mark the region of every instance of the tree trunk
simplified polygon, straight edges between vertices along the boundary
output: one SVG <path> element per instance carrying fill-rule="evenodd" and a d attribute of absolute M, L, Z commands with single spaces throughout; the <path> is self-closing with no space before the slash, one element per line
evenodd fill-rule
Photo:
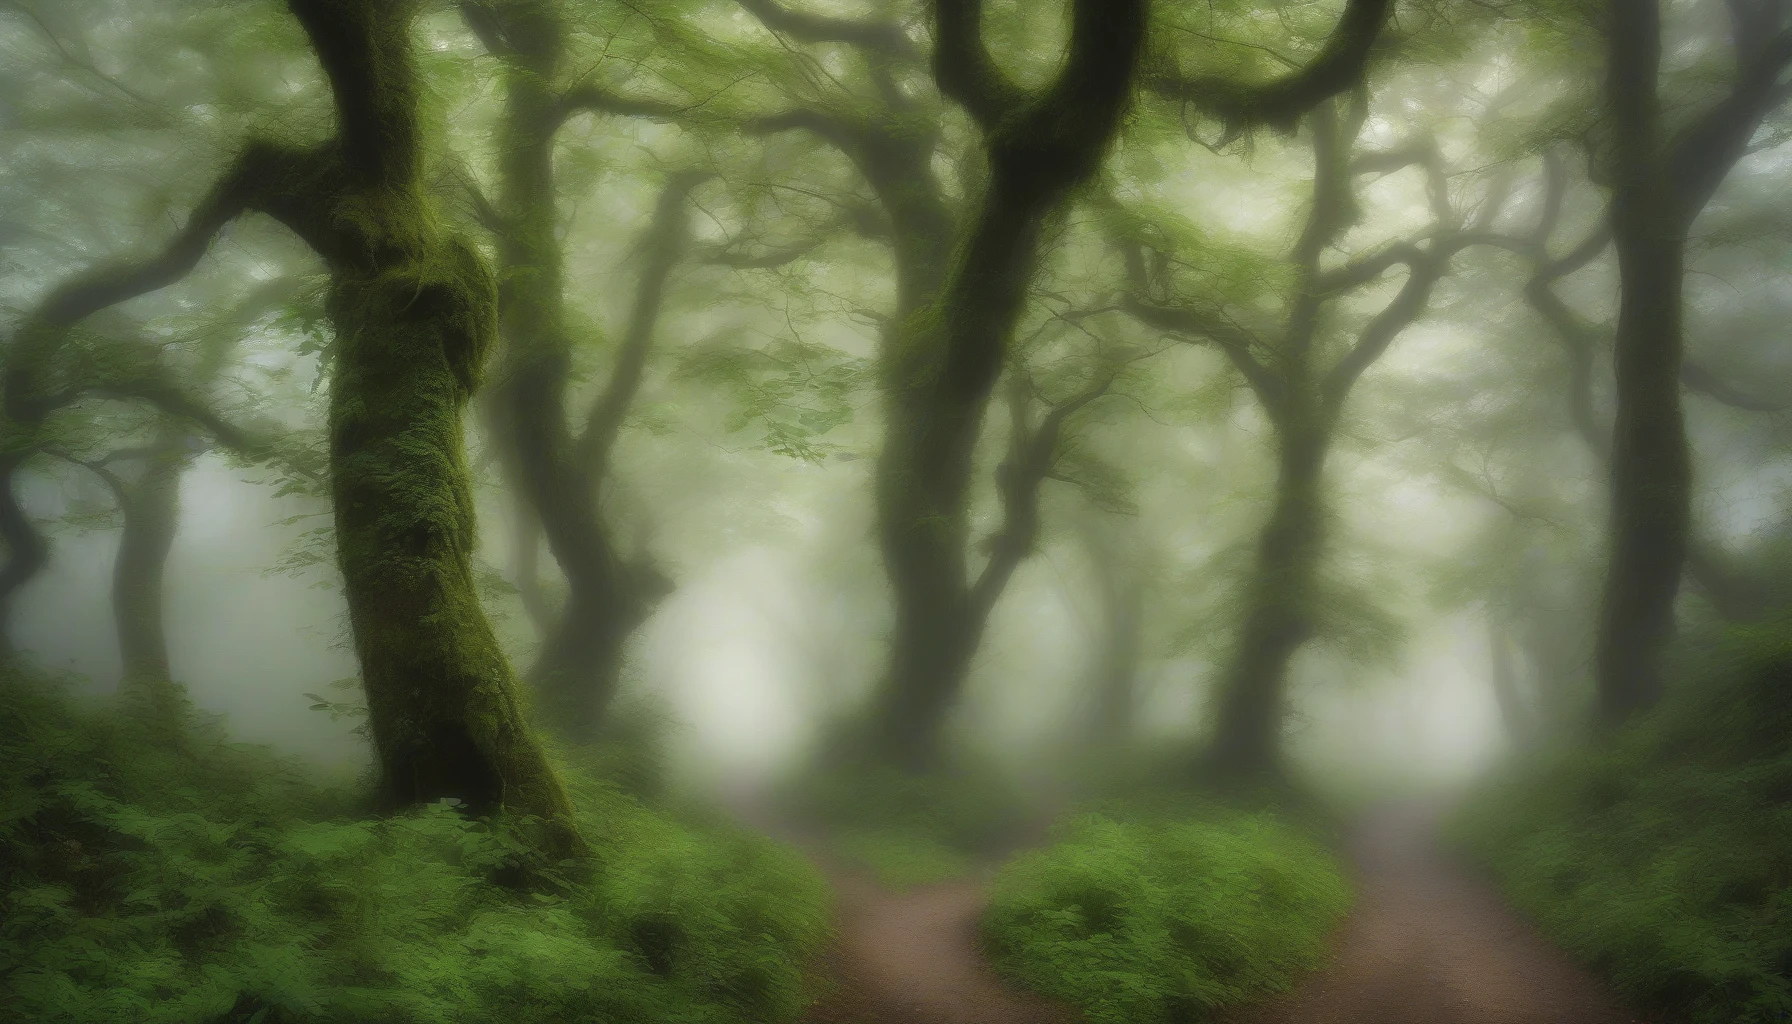
<path fill-rule="evenodd" d="M 1527 747 L 1536 735 L 1536 712 L 1528 706 L 1520 690 L 1516 661 L 1511 640 L 1501 626 L 1490 617 L 1487 622 L 1487 637 L 1490 659 L 1490 682 L 1505 733 L 1514 747 Z"/>
<path fill-rule="evenodd" d="M 986 614 L 970 597 L 966 563 L 972 459 L 990 397 L 1033 270 L 1045 206 L 1003 186 L 993 181 L 939 302 L 908 317 L 885 360 L 886 432 L 876 476 L 877 527 L 897 610 L 891 660 L 875 715 L 880 752 L 898 765 L 920 771 L 935 759 L 940 727 L 961 690 L 982 633 Z"/>
<path fill-rule="evenodd" d="M 185 434 L 169 430 L 136 459 L 142 466 L 128 478 L 113 471 L 114 490 L 123 518 L 123 528 L 114 568 L 113 602 L 122 666 L 120 693 L 140 703 L 160 722 L 175 722 L 185 701 L 175 684 L 167 644 L 165 616 L 165 568 L 178 527 L 181 478 L 189 462 Z"/>
<path fill-rule="evenodd" d="M 1321 480 L 1328 433 L 1305 412 L 1292 409 L 1275 417 L 1279 444 L 1277 481 L 1273 509 L 1258 539 L 1255 565 L 1245 593 L 1243 618 L 1230 662 L 1220 678 L 1214 738 L 1205 758 L 1207 768 L 1230 777 L 1273 777 L 1281 771 L 1279 734 L 1284 721 L 1287 672 L 1294 654 L 1313 632 L 1313 603 L 1324 540 Z M 1291 397 L 1301 389 L 1289 387 Z"/>
<path fill-rule="evenodd" d="M 1595 655 L 1599 715 L 1605 725 L 1616 725 L 1656 703 L 1662 691 L 1661 658 L 1674 630 L 1674 605 L 1688 548 L 1691 519 L 1691 465 L 1681 406 L 1682 304 L 1686 227 L 1675 214 L 1673 192 L 1663 165 L 1661 113 L 1655 84 L 1661 56 L 1660 12 L 1654 0 L 1622 0 L 1611 4 L 1607 85 L 1615 136 L 1611 218 L 1620 271 L 1620 306 L 1615 338 L 1616 409 L 1612 444 L 1609 562 Z"/>
<path fill-rule="evenodd" d="M 7 559 L 4 567 L 0 567 L 0 652 L 9 655 L 16 650 L 13 628 L 13 606 L 18 593 L 40 573 L 49 562 L 49 545 L 17 498 L 15 489 L 19 470 L 31 453 L 29 449 L 0 455 L 0 539 L 6 546 Z"/>
<path fill-rule="evenodd" d="M 456 797 L 476 811 L 506 810 L 543 819 L 547 850 L 566 854 L 580 848 L 564 789 L 523 721 L 511 672 L 478 599 L 470 561 L 476 541 L 473 503 L 463 444 L 463 414 L 496 327 L 497 292 L 483 260 L 463 239 L 443 234 L 424 200 L 417 82 L 410 37 L 411 5 L 364 0 L 289 0 L 330 78 L 338 113 L 338 141 L 316 155 L 321 164 L 271 205 L 324 254 L 333 276 L 327 306 L 336 334 L 329 419 L 331 477 L 338 551 L 373 734 L 388 797 L 398 807 Z"/>
<path fill-rule="evenodd" d="M 1093 711 L 1089 721 L 1090 738 L 1095 749 L 1114 750 L 1124 747 L 1133 737 L 1138 708 L 1137 681 L 1142 649 L 1144 586 L 1137 573 L 1111 563 L 1104 571 L 1102 633 L 1094 660 L 1092 677 Z"/>

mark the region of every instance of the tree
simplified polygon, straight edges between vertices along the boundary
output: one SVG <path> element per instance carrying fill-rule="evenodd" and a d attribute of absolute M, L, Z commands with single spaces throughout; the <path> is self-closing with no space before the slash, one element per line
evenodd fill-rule
<path fill-rule="evenodd" d="M 1596 647 L 1598 706 L 1602 722 L 1615 726 L 1653 705 L 1662 693 L 1662 654 L 1674 631 L 1674 601 L 1691 541 L 1692 466 L 1681 405 L 1685 258 L 1688 231 L 1753 138 L 1762 121 L 1786 96 L 1780 77 L 1792 59 L 1792 6 L 1780 0 L 1731 1 L 1733 76 L 1727 93 L 1675 129 L 1668 124 L 1659 92 L 1664 34 L 1659 0 L 1615 0 L 1605 9 L 1605 99 L 1611 141 L 1608 165 L 1611 237 L 1619 262 L 1619 309 L 1614 342 L 1616 406 L 1612 432 L 1609 561 Z"/>
<path fill-rule="evenodd" d="M 945 0 L 932 4 L 931 79 L 941 95 L 963 106 L 978 130 L 987 173 L 962 211 L 955 210 L 933 171 L 939 113 L 907 94 L 897 76 L 923 66 L 925 58 L 900 23 L 807 15 L 764 0 L 742 0 L 767 28 L 805 43 L 843 45 L 856 55 L 877 99 L 869 114 L 802 107 L 753 120 L 756 132 L 808 131 L 843 152 L 876 193 L 882 217 L 865 227 L 889 234 L 896 270 L 895 313 L 887 321 L 877 364 L 887 423 L 875 483 L 879 543 L 897 607 L 889 663 L 875 701 L 871 729 L 876 756 L 916 771 L 934 763 L 941 727 L 961 688 L 992 607 L 1037 536 L 1037 491 L 1049 472 L 1063 421 L 1106 389 L 1100 381 L 1038 417 L 1017 399 L 1010 456 L 998 486 L 1006 510 L 982 572 L 970 574 L 969 500 L 973 451 L 1027 297 L 1044 223 L 1097 168 L 1129 99 L 1145 26 L 1144 4 L 1075 2 L 1065 63 L 1052 83 L 1033 92 L 1016 85 L 991 57 L 983 36 L 981 3 Z"/>
<path fill-rule="evenodd" d="M 1323 469 L 1347 401 L 1362 374 L 1428 309 L 1436 286 L 1449 274 L 1452 257 L 1471 245 L 1500 241 L 1480 228 L 1497 212 L 1497 203 L 1485 205 L 1473 224 L 1452 205 L 1448 171 L 1435 141 L 1424 135 L 1382 151 L 1361 149 L 1359 138 L 1370 111 L 1366 90 L 1358 89 L 1348 99 L 1320 101 L 1306 120 L 1315 159 L 1307 216 L 1289 257 L 1280 324 L 1263 332 L 1211 296 L 1178 294 L 1172 267 L 1192 264 L 1189 254 L 1145 250 L 1139 215 L 1131 215 L 1132 233 L 1123 239 L 1133 290 L 1124 302 L 1134 316 L 1151 326 L 1222 351 L 1244 380 L 1273 432 L 1278 468 L 1272 507 L 1259 533 L 1235 642 L 1217 683 L 1214 738 L 1202 766 L 1227 775 L 1257 777 L 1277 775 L 1288 669 L 1294 654 L 1314 634 L 1323 601 L 1320 573 L 1327 543 Z M 1423 172 L 1432 220 L 1413 236 L 1328 267 L 1324 259 L 1360 217 L 1356 180 L 1407 168 Z M 1397 270 L 1406 272 L 1399 290 L 1339 347 L 1333 340 L 1336 305 Z"/>
<path fill-rule="evenodd" d="M 260 138 L 244 146 L 171 241 L 151 257 L 92 269 L 55 288 L 14 338 L 15 357 L 28 369 L 64 345 L 74 327 L 98 310 L 177 282 L 197 264 L 222 226 L 249 212 L 266 213 L 304 239 L 331 272 L 327 309 L 334 331 L 329 423 L 330 477 L 339 557 L 385 795 L 397 806 L 455 797 L 481 813 L 503 809 L 543 819 L 546 848 L 565 853 L 580 848 L 563 789 L 522 719 L 513 677 L 475 594 L 471 563 L 474 523 L 461 431 L 463 409 L 474 389 L 496 325 L 496 289 L 482 258 L 464 240 L 443 230 L 425 201 L 423 129 L 410 27 L 416 4 L 367 0 L 289 0 L 288 9 L 303 29 L 332 89 L 336 133 L 323 143 L 304 147 Z M 28 371 L 8 382 L 9 415 L 18 420 L 14 398 L 36 392 Z"/>
<path fill-rule="evenodd" d="M 670 118 L 678 108 L 665 102 L 622 98 L 590 82 L 590 70 L 568 85 L 565 66 L 570 30 L 558 0 L 502 0 L 461 3 L 462 16 L 503 68 L 504 116 L 499 130 L 498 191 L 495 204 L 476 197 L 480 219 L 497 238 L 500 256 L 500 311 L 504 352 L 489 398 L 502 466 L 529 509 L 518 546 L 533 551 L 538 523 L 569 586 L 567 601 L 547 626 L 545 643 L 529 674 L 547 717 L 573 739 L 590 740 L 618 684 L 625 641 L 672 585 L 643 552 L 631 557 L 621 549 L 603 508 L 602 494 L 616 439 L 641 383 L 669 276 L 680 259 L 688 232 L 685 196 L 702 178 L 688 173 L 671 174 L 640 245 L 641 269 L 631 318 L 616 352 L 608 383 L 584 411 L 577 432 L 568 427 L 574 341 L 565 306 L 564 257 L 559 237 L 553 158 L 556 135 L 567 120 L 587 112 Z M 519 584 L 532 607 L 541 608 L 531 567 Z"/>

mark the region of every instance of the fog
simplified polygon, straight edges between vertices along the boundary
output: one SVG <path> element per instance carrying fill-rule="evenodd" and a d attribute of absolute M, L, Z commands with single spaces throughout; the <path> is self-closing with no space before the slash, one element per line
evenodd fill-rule
<path fill-rule="evenodd" d="M 607 1020 L 1181 1024 L 1262 1002 L 1266 1020 L 1535 1020 L 1771 1021 L 1787 1013 L 1786 740 L 1792 561 L 1792 156 L 1792 0 L 1326 0 L 1182 5 L 1163 0 L 0 0 L 0 778 L 1 918 L 0 991 L 45 1021 L 318 1022 Z"/>

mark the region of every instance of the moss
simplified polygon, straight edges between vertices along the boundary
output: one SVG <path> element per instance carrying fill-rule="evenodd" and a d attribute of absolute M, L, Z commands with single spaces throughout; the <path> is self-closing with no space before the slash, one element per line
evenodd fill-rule
<path fill-rule="evenodd" d="M 561 865 L 551 884 L 529 893 L 504 884 L 535 856 L 504 823 L 475 819 L 442 802 L 376 821 L 361 816 L 357 791 L 329 787 L 309 769 L 256 747 L 230 743 L 215 723 L 189 717 L 180 724 L 188 742 L 172 746 L 128 711 L 79 703 L 54 686 L 8 673 L 0 676 L 0 930 L 0 1003 L 9 1019 L 59 1024 L 128 1020 L 159 1024 L 259 1021 L 283 1024 L 540 1024 L 589 1020 L 708 1024 L 795 1019 L 811 987 L 803 972 L 828 934 L 823 881 L 792 852 L 742 832 L 672 818 L 591 782 L 581 794 L 581 825 L 593 836 L 596 865 Z"/>

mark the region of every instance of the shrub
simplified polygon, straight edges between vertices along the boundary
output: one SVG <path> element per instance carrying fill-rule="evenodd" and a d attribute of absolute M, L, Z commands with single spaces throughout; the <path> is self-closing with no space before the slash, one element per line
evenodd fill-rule
<path fill-rule="evenodd" d="M 1671 698 L 1653 714 L 1596 745 L 1533 759 L 1489 783 L 1465 806 L 1453 827 L 1458 839 L 1496 876 L 1513 902 L 1535 917 L 1547 935 L 1607 976 L 1627 998 L 1699 1024 L 1751 1024 L 1792 1018 L 1792 631 L 1783 626 L 1738 632 L 1706 653 L 1705 664 L 1685 670 Z"/>
<path fill-rule="evenodd" d="M 1123 821 L 1094 814 L 1075 819 L 1052 847 L 1022 856 L 1001 870 L 985 922 L 985 933 L 998 968 L 1033 990 L 1080 1007 L 1091 1024 L 1147 1024 L 1204 1020 L 1213 1009 L 1287 989 L 1297 974 L 1320 963 L 1327 936 L 1348 905 L 1349 891 L 1332 856 L 1305 834 L 1266 813 L 1251 814 L 1208 808 L 1192 820 Z"/>
<path fill-rule="evenodd" d="M 143 731 L 122 716 L 82 705 L 50 685 L 13 675 L 0 680 L 0 1005 L 33 1022 L 375 1022 L 720 1021 L 793 1019 L 806 1002 L 803 968 L 826 936 L 826 896 L 820 879 L 790 852 L 735 830 L 696 830 L 614 792 L 595 790 L 581 802 L 582 827 L 597 849 L 593 862 L 561 865 L 562 884 L 531 893 L 502 885 L 528 856 L 506 829 L 466 817 L 447 803 L 374 821 L 357 814 L 355 792 L 318 786 L 303 767 L 259 748 L 225 742 L 216 726 L 195 722 L 177 745 Z"/>

